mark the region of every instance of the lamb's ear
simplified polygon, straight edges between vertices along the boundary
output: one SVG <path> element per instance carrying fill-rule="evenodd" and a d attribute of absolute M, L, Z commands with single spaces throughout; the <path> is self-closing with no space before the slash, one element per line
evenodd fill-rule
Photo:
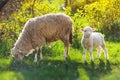
<path fill-rule="evenodd" d="M 96 29 L 97 28 L 92 28 L 93 33 Z"/>
<path fill-rule="evenodd" d="M 80 32 L 84 32 L 84 30 L 85 29 L 81 28 Z"/>

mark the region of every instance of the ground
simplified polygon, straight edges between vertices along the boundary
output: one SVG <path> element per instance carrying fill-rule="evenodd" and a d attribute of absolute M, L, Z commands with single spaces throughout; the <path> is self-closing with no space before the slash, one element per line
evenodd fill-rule
<path fill-rule="evenodd" d="M 120 53 L 119 47 L 120 43 L 111 42 L 107 42 L 107 46 L 109 54 L 109 61 L 107 61 L 104 59 L 104 55 L 102 52 L 100 59 L 97 59 L 96 56 L 96 52 L 94 49 L 94 57 L 95 59 L 93 64 L 92 62 L 91 64 L 89 55 L 87 53 L 87 63 L 84 63 L 82 57 L 82 48 L 80 49 L 76 49 L 72 47 L 70 47 L 69 52 L 69 57 L 68 59 L 64 59 L 63 54 L 64 48 L 62 43 L 58 41 L 58 42 L 52 44 L 51 47 L 47 46 L 44 47 L 43 52 L 44 56 L 44 60 L 42 61 L 39 60 L 37 63 L 34 63 L 33 60 L 34 54 L 29 55 L 29 57 L 25 57 L 22 63 L 22 65 L 19 61 L 14 61 L 10 54 L 8 57 L 1 57 L 0 60 L 0 80 L 120 80 L 120 58 L 119 52 Z"/>

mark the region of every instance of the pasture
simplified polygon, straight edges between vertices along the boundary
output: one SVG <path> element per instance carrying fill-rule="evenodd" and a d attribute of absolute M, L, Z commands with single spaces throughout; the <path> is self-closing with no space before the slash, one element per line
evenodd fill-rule
<path fill-rule="evenodd" d="M 88 53 L 87 56 L 87 63 L 84 63 L 82 57 L 82 48 L 80 49 L 76 49 L 72 47 L 70 47 L 69 52 L 69 59 L 65 60 L 63 56 L 63 50 L 64 48 L 62 43 L 60 42 L 62 41 L 57 41 L 50 46 L 52 47 L 46 46 L 43 49 L 43 53 L 44 57 L 43 61 L 40 61 L 40 60 L 36 63 L 33 62 L 34 54 L 32 54 L 27 57 L 25 57 L 21 65 L 19 61 L 14 62 L 13 57 L 12 59 L 11 55 L 5 56 L 0 58 L 0 80 L 38 80 L 119 80 L 120 78 L 120 54 L 119 56 L 120 51 L 119 47 L 120 43 L 110 42 L 106 42 L 109 54 L 109 61 L 105 61 L 104 56 L 104 55 L 102 52 L 100 59 L 97 59 L 96 56 L 96 50 L 94 50 L 94 56 L 95 62 L 94 64 L 90 62 L 90 58 Z"/>

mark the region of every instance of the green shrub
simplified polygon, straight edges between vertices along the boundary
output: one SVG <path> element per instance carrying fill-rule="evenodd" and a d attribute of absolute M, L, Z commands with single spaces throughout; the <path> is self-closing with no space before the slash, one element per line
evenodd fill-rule
<path fill-rule="evenodd" d="M 107 35 L 108 39 L 110 36 L 114 36 L 116 37 L 120 34 L 117 35 L 118 32 L 119 34 L 120 26 L 118 25 L 120 22 L 120 17 L 119 19 L 120 13 L 119 15 L 120 9 L 120 1 L 118 0 L 109 0 L 111 1 L 107 0 L 102 0 L 98 1 L 94 3 L 86 5 L 85 5 L 84 9 L 86 14 L 85 17 L 89 19 L 89 24 L 94 27 L 98 27 L 96 28 L 101 29 L 102 32 L 106 35 Z M 115 35 L 112 34 L 114 33 Z"/>

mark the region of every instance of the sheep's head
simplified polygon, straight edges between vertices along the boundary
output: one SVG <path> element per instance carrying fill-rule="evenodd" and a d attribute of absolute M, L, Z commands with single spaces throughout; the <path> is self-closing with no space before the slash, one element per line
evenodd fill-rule
<path fill-rule="evenodd" d="M 86 27 L 81 29 L 82 32 L 84 32 L 84 36 L 85 38 L 89 38 L 92 32 L 96 30 L 95 28 L 91 28 L 90 26 L 86 26 Z"/>
<path fill-rule="evenodd" d="M 23 51 L 21 51 L 15 47 L 14 46 L 11 50 L 11 55 L 16 59 L 22 61 L 24 56 L 22 52 Z"/>

